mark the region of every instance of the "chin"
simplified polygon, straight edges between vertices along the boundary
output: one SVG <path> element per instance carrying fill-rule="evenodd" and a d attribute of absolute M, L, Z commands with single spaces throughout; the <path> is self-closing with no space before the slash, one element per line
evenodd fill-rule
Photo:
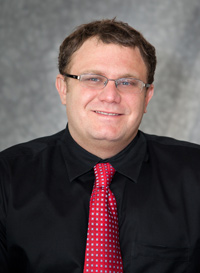
<path fill-rule="evenodd" d="M 114 134 L 103 133 L 105 134 L 99 133 L 97 133 L 93 135 L 94 139 L 101 141 L 101 140 L 104 141 L 110 141 L 110 142 L 114 141 L 114 142 L 119 140 L 122 138 L 118 135 Z"/>

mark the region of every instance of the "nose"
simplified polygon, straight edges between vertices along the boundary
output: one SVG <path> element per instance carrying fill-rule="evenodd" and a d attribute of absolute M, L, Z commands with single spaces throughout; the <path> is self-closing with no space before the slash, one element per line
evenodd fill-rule
<path fill-rule="evenodd" d="M 116 86 L 115 80 L 109 80 L 104 88 L 100 90 L 99 97 L 99 98 L 101 101 L 105 101 L 111 103 L 113 102 L 118 103 L 121 101 L 121 95 L 120 95 L 118 90 Z"/>

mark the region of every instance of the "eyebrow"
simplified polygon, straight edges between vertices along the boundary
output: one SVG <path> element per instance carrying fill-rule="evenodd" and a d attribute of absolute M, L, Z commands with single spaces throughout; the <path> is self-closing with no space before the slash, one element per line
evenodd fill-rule
<path fill-rule="evenodd" d="M 108 76 L 104 75 L 106 74 L 98 70 L 87 70 L 81 73 L 82 74 L 95 74 L 107 77 Z M 138 79 L 140 78 L 135 75 L 131 74 L 126 73 L 128 74 L 124 74 L 116 78 L 116 79 L 125 78 L 133 78 Z"/>
<path fill-rule="evenodd" d="M 119 78 L 134 78 L 138 79 L 139 78 L 135 75 L 131 74 L 125 74 Z"/>

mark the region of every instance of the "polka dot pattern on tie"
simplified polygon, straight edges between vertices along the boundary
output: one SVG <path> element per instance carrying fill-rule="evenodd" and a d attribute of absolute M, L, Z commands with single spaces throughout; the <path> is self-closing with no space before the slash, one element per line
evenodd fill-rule
<path fill-rule="evenodd" d="M 123 273 L 123 268 L 120 248 L 119 241 L 119 231 L 118 224 L 117 207 L 116 200 L 114 195 L 111 191 L 109 187 L 110 184 L 115 172 L 115 170 L 110 163 L 100 163 L 94 166 L 95 180 L 94 187 L 92 193 L 90 201 L 90 209 L 86 249 L 85 256 L 84 273 Z"/>

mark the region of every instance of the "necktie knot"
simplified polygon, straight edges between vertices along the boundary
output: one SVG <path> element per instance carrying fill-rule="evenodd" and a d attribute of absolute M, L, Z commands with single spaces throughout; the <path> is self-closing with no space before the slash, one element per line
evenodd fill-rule
<path fill-rule="evenodd" d="M 110 184 L 115 172 L 115 170 L 111 164 L 109 163 L 99 163 L 94 166 L 95 181 L 95 185 L 97 188 L 100 187 L 104 188 L 105 187 L 109 187 Z"/>
<path fill-rule="evenodd" d="M 123 273 L 123 266 L 120 247 L 119 238 L 119 231 L 118 222 L 117 207 L 116 200 L 114 194 L 110 191 L 109 185 L 114 175 L 115 170 L 110 163 L 100 163 L 94 166 L 95 180 L 94 187 L 91 195 L 90 202 L 90 208 L 88 228 L 85 256 L 84 273 L 107 273 Z"/>

